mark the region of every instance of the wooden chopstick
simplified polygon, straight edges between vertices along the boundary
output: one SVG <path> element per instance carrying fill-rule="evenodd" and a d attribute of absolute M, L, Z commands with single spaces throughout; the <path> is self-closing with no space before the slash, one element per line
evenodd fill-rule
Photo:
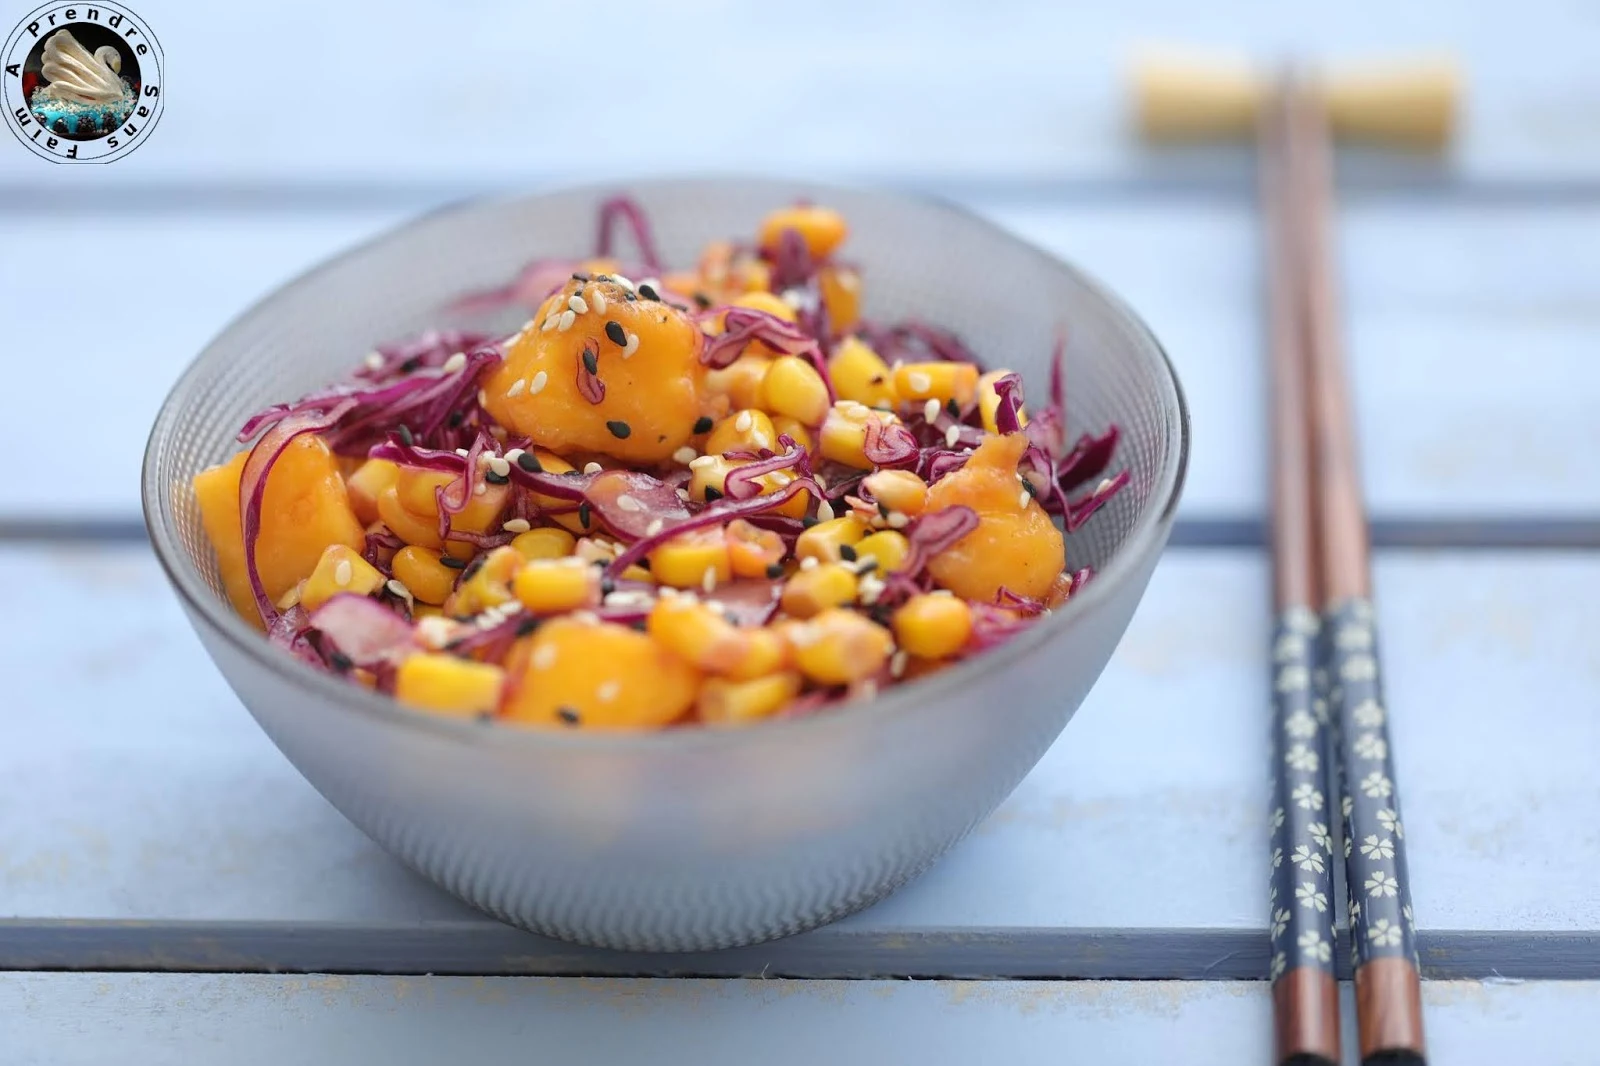
<path fill-rule="evenodd" d="M 1334 967 L 1335 913 L 1332 791 L 1329 786 L 1332 753 L 1326 708 L 1313 692 L 1319 625 L 1311 481 L 1305 307 L 1300 269 L 1302 260 L 1289 155 L 1290 91 L 1286 77 L 1267 95 L 1257 140 L 1264 239 L 1263 256 L 1270 374 L 1271 472 L 1271 538 L 1276 616 L 1272 634 L 1272 827 L 1269 913 L 1276 1064 L 1335 1064 L 1340 1060 L 1339 996 Z"/>
<path fill-rule="evenodd" d="M 1425 1063 L 1419 975 L 1400 805 L 1371 604 L 1369 544 L 1343 354 L 1330 231 L 1332 194 L 1331 141 L 1325 112 L 1317 96 L 1300 86 L 1289 86 L 1288 154 L 1308 368 L 1312 482 L 1323 616 L 1323 657 L 1327 674 L 1326 708 L 1331 709 L 1336 735 L 1360 1054 L 1363 1063 Z"/>

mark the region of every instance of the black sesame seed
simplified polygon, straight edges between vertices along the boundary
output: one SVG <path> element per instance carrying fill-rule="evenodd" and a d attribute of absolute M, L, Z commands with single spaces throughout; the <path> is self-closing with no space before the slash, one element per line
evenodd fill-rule
<path fill-rule="evenodd" d="M 647 632 L 647 622 L 643 619 L 635 619 L 629 626 L 634 630 L 640 632 Z"/>
<path fill-rule="evenodd" d="M 463 573 L 462 580 L 470 580 L 482 567 L 485 556 L 476 556 L 469 564 Z"/>
<path fill-rule="evenodd" d="M 665 434 L 658 434 L 658 443 L 665 442 L 667 438 Z"/>
<path fill-rule="evenodd" d="M 777 579 L 783 576 L 785 567 L 780 563 L 772 563 L 766 569 L 766 576 L 770 579 Z"/>
<path fill-rule="evenodd" d="M 592 375 L 597 373 L 598 365 L 597 352 L 592 349 L 586 348 L 583 354 L 582 359 L 583 364 L 588 373 Z"/>
<path fill-rule="evenodd" d="M 591 509 L 589 503 L 586 501 L 579 504 L 578 515 L 581 525 L 585 530 L 591 525 Z"/>
<path fill-rule="evenodd" d="M 712 486 L 707 486 L 705 493 L 705 498 L 707 502 L 712 502 L 722 498 L 724 493 Z"/>
<path fill-rule="evenodd" d="M 706 294 L 699 292 L 693 293 L 693 298 L 698 307 L 703 310 L 709 308 L 712 304 L 711 299 Z"/>
<path fill-rule="evenodd" d="M 878 560 L 874 557 L 869 557 L 860 561 L 855 569 L 858 574 L 864 574 L 869 573 L 878 568 Z"/>
<path fill-rule="evenodd" d="M 891 512 L 888 506 L 882 501 L 878 501 L 877 506 L 880 516 L 886 519 L 890 516 Z"/>
<path fill-rule="evenodd" d="M 542 465 L 536 456 L 530 452 L 525 451 L 518 457 L 517 462 L 520 467 L 527 472 L 534 473 L 538 473 L 543 471 Z"/>
<path fill-rule="evenodd" d="M 459 570 L 464 570 L 468 564 L 466 560 L 447 555 L 441 555 L 440 560 L 441 564 L 449 568 Z"/>
<path fill-rule="evenodd" d="M 880 385 L 884 383 L 885 379 L 884 375 L 873 375 L 869 380 L 869 384 L 874 385 Z"/>
<path fill-rule="evenodd" d="M 405 361 L 400 364 L 399 369 L 402 373 L 409 373 L 418 369 L 422 364 L 422 360 L 419 356 Z"/>
<path fill-rule="evenodd" d="M 470 623 L 474 621 L 474 617 L 471 615 L 454 615 L 451 620 L 461 623 Z M 451 642 L 452 645 L 460 642 Z"/>
<path fill-rule="evenodd" d="M 891 608 L 887 605 L 883 604 L 878 604 L 873 606 L 869 613 L 870 619 L 880 625 L 890 625 Z"/>
<path fill-rule="evenodd" d="M 620 420 L 608 420 L 606 424 L 608 431 L 615 437 L 619 439 L 627 439 L 631 434 L 631 427 L 626 421 Z"/>
<path fill-rule="evenodd" d="M 465 413 L 461 411 L 453 411 L 448 419 L 448 424 L 450 428 L 458 428 L 464 421 L 465 417 Z"/>
<path fill-rule="evenodd" d="M 607 274 L 595 274 L 593 280 L 598 282 L 607 283 L 612 283 L 613 279 L 611 275 Z"/>
<path fill-rule="evenodd" d="M 946 409 L 952 418 L 959 419 L 961 416 L 961 410 L 960 406 L 954 398 L 947 400 Z"/>
<path fill-rule="evenodd" d="M 509 483 L 509 477 L 499 474 L 492 470 L 485 472 L 485 481 L 490 484 L 499 485 Z"/>
<path fill-rule="evenodd" d="M 329 656 L 329 664 L 335 670 L 341 673 L 346 672 L 353 668 L 354 664 L 353 660 L 346 655 L 338 651 L 332 651 Z"/>
<path fill-rule="evenodd" d="M 537 630 L 541 624 L 540 619 L 533 617 L 530 617 L 520 620 L 515 630 L 516 637 L 523 637 L 531 634 Z"/>
<path fill-rule="evenodd" d="M 568 725 L 577 725 L 580 721 L 580 716 L 578 711 L 572 707 L 562 706 L 557 711 L 557 716 L 564 723 Z"/>
<path fill-rule="evenodd" d="M 1023 477 L 1022 482 L 1024 489 L 1030 497 L 1037 498 L 1038 491 L 1031 481 Z"/>
<path fill-rule="evenodd" d="M 580 282 L 586 282 L 592 279 L 588 273 L 576 272 L 571 275 L 571 279 Z"/>
<path fill-rule="evenodd" d="M 600 582 L 600 590 L 602 595 L 608 595 L 615 590 L 615 582 L 610 576 L 603 576 Z"/>
<path fill-rule="evenodd" d="M 710 432 L 714 426 L 714 421 L 711 417 L 701 416 L 695 423 L 693 427 L 693 433 L 697 435 Z"/>
<path fill-rule="evenodd" d="M 591 565 L 602 571 L 609 566 L 610 560 L 603 558 L 598 558 L 591 560 Z"/>
<path fill-rule="evenodd" d="M 855 548 L 848 544 L 843 544 L 839 546 L 839 554 L 842 559 L 849 562 L 854 562 L 857 558 L 857 553 Z"/>
<path fill-rule="evenodd" d="M 414 444 L 414 436 L 409 428 L 406 424 L 402 423 L 396 427 L 396 432 L 402 443 L 407 447 L 412 447 Z"/>
<path fill-rule="evenodd" d="M 649 571 L 651 568 L 650 560 L 648 556 L 643 556 L 636 561 L 633 565 L 639 566 L 642 570 Z"/>
<path fill-rule="evenodd" d="M 815 516 L 807 516 L 801 520 L 803 528 L 808 529 L 817 525 L 819 521 Z"/>
<path fill-rule="evenodd" d="M 637 298 L 636 294 L 632 292 L 626 291 L 623 294 L 623 299 L 627 302 L 636 302 Z"/>
<path fill-rule="evenodd" d="M 673 302 L 668 305 L 678 311 L 686 313 L 689 309 L 687 305 L 677 303 Z"/>
<path fill-rule="evenodd" d="M 605 324 L 604 331 L 607 337 L 618 346 L 626 347 L 627 342 L 626 332 L 620 323 L 613 321 L 609 321 Z"/>
<path fill-rule="evenodd" d="M 647 300 L 660 302 L 661 299 L 656 289 L 647 283 L 637 285 L 637 290 L 640 296 Z"/>

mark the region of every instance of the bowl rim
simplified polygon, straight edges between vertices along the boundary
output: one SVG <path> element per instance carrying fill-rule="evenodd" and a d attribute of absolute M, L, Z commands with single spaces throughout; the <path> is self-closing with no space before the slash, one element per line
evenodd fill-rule
<path fill-rule="evenodd" d="M 887 187 L 784 179 L 766 175 L 719 173 L 563 183 L 521 192 L 476 195 L 437 205 L 322 259 L 262 295 L 228 321 L 197 354 L 174 383 L 159 408 L 146 443 L 141 466 L 142 515 L 156 557 L 191 619 L 225 640 L 263 668 L 308 695 L 403 728 L 420 729 L 470 745 L 598 749 L 608 753 L 686 751 L 741 745 L 767 738 L 780 742 L 870 716 L 880 720 L 913 711 L 917 705 L 989 680 L 1037 648 L 1064 635 L 1129 580 L 1149 553 L 1159 553 L 1170 531 L 1187 476 L 1191 443 L 1190 413 L 1184 390 L 1168 352 L 1142 318 L 1112 289 L 1090 273 L 961 204 L 935 194 Z M 990 231 L 995 237 L 1026 247 L 1072 277 L 1154 350 L 1171 393 L 1173 419 L 1163 476 L 1152 492 L 1152 499 L 1117 550 L 1084 591 L 999 646 L 928 677 L 891 686 L 870 699 L 849 701 L 803 717 L 764 722 L 753 728 L 604 731 L 542 729 L 432 714 L 310 667 L 270 643 L 206 585 L 173 532 L 160 523 L 161 506 L 154 474 L 158 441 L 179 413 L 175 400 L 202 369 L 214 348 L 267 304 L 311 284 L 353 258 L 405 237 L 420 225 L 444 223 L 452 217 L 551 196 L 589 194 L 600 196 L 637 189 L 702 184 L 710 182 L 767 185 L 775 191 L 877 195 L 914 202 Z"/>

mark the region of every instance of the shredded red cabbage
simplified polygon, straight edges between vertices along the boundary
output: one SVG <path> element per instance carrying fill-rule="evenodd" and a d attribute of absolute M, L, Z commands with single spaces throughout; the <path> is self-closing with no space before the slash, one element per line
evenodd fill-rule
<path fill-rule="evenodd" d="M 382 662 L 393 662 L 416 649 L 413 624 L 378 601 L 355 593 L 338 593 L 310 614 L 310 624 L 356 666 L 368 666 Z"/>
<path fill-rule="evenodd" d="M 714 369 L 724 368 L 734 361 L 751 341 L 759 340 L 774 350 L 791 355 L 805 355 L 815 360 L 818 350 L 817 341 L 803 332 L 794 325 L 766 312 L 751 308 L 731 307 L 707 312 L 701 316 L 704 321 L 725 314 L 722 333 L 707 340 L 700 356 L 702 363 Z"/>
<path fill-rule="evenodd" d="M 596 258 L 615 258 L 614 249 L 615 228 L 618 221 L 626 223 L 641 257 L 641 263 L 646 273 L 652 275 L 662 273 L 662 261 L 658 255 L 650 225 L 643 209 L 637 202 L 626 196 L 617 196 L 606 200 L 600 205 L 596 249 Z"/>

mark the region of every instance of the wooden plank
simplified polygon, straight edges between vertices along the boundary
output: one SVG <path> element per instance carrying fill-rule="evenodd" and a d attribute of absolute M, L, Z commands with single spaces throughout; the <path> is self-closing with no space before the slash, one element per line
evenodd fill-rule
<path fill-rule="evenodd" d="M 1444 47 L 1457 50 L 1470 70 L 1469 115 L 1453 166 L 1470 177 L 1591 177 L 1600 161 L 1600 141 L 1593 124 L 1595 27 L 1580 8 L 1554 0 L 1529 0 L 1512 20 L 1445 0 L 1405 5 L 1356 0 L 1307 20 L 1296 7 L 1232 0 L 1197 10 L 1173 0 L 1151 0 L 1085 9 L 1036 0 L 1009 6 L 1002 17 L 983 4 L 945 6 L 935 16 L 905 1 L 864 7 L 841 0 L 821 0 L 777 31 L 758 7 L 649 3 L 630 6 L 625 31 L 579 7 L 526 7 L 500 0 L 444 25 L 422 0 L 396 0 L 381 16 L 298 0 L 258 12 L 217 12 L 199 0 L 174 0 L 148 12 L 173 74 L 167 112 L 149 145 L 112 168 L 56 168 L 22 159 L 5 177 L 17 185 L 98 190 L 151 182 L 266 184 L 407 182 L 510 184 L 533 177 L 761 168 L 780 173 L 1035 178 L 1072 173 L 1126 175 L 1177 169 L 1241 171 L 1241 159 L 1151 158 L 1128 134 L 1122 64 L 1125 49 L 1152 34 L 1266 55 L 1284 50 L 1337 57 Z M 195 87 L 237 85 L 240 41 L 258 56 L 294 56 L 316 79 L 219 92 Z M 408 91 L 390 73 L 401 55 L 424 62 L 426 91 Z M 630 72 L 643 74 L 649 92 L 630 88 L 597 109 L 594 85 L 628 86 Z M 1415 170 L 1401 162 L 1372 169 Z"/>
<path fill-rule="evenodd" d="M 132 1066 L 163 1066 L 225 1058 L 237 1066 L 376 1061 L 402 1066 L 458 1059 L 466 1045 L 478 1061 L 524 1060 L 535 1047 L 544 1059 L 622 1064 L 662 1062 L 662 1048 L 689 1048 L 709 1066 L 752 1061 L 798 1066 L 824 1060 L 841 1064 L 1006 1062 L 1018 1066 L 1066 1061 L 1136 1066 L 1173 1059 L 1197 1066 L 1267 1061 L 1271 1029 L 1269 991 L 1265 982 L 1103 983 L 668 981 L 229 975 L 0 974 L 0 1017 L 6 1018 L 8 1061 L 24 1066 L 99 1064 L 111 1059 Z M 1528 1061 L 1548 1066 L 1588 1066 L 1600 1029 L 1600 983 L 1427 982 L 1422 991 L 1432 1061 L 1468 1066 Z M 1346 1064 L 1357 1063 L 1353 1039 L 1346 1037 Z"/>
<path fill-rule="evenodd" d="M 1600 209 L 1414 209 L 1366 203 L 1346 211 L 1346 271 L 1367 487 L 1376 518 L 1593 519 L 1600 515 L 1600 469 L 1582 458 L 1600 449 L 1600 422 L 1591 417 L 1585 399 L 1600 391 L 1600 367 L 1588 353 L 1595 306 L 1593 247 L 1600 247 Z M 48 463 L 19 464 L 0 486 L 0 522 L 136 519 L 139 450 L 155 410 L 180 371 L 224 322 L 274 285 L 313 261 L 409 213 L 398 208 L 350 212 L 182 213 L 146 216 L 93 212 L 0 217 L 0 321 L 10 322 L 16 396 L 59 395 L 51 357 L 64 344 L 57 316 L 41 313 L 28 281 L 58 239 L 143 248 L 149 267 L 136 299 L 74 309 L 73 356 L 82 379 L 97 386 L 74 391 L 73 414 L 101 440 L 126 442 L 64 478 Z M 1144 315 L 1174 356 L 1191 402 L 1197 439 L 1182 514 L 1196 520 L 1255 520 L 1263 507 L 1255 233 L 1246 204 L 1128 205 L 979 201 L 969 205 L 1106 279 Z M 17 456 L 60 430 L 57 405 L 29 402 L 0 424 L 0 453 Z M 1513 532 L 1521 543 L 1540 540 L 1536 526 Z"/>
<path fill-rule="evenodd" d="M 271 747 L 208 663 L 144 551 L 10 547 L 0 552 L 0 585 L 37 614 L 0 649 L 11 695 L 0 707 L 0 912 L 16 918 L 7 935 L 37 919 L 150 923 L 152 938 L 126 948 L 211 966 L 203 930 L 180 923 L 245 923 L 228 965 L 283 965 L 318 928 L 353 944 L 391 930 L 424 959 L 478 918 L 402 870 L 323 802 Z M 847 942 L 804 946 L 808 938 L 871 937 L 879 972 L 895 973 L 894 952 L 946 973 L 1044 965 L 1028 942 L 1053 930 L 1078 936 L 1052 945 L 1083 974 L 1201 975 L 1219 967 L 1254 976 L 1265 905 L 1264 726 L 1265 563 L 1251 554 L 1173 552 L 1162 564 L 1124 642 L 1076 720 L 1005 805 L 927 876 L 880 905 L 830 929 L 772 946 L 764 958 L 776 966 L 839 966 Z M 1552 957 L 1571 976 L 1599 966 L 1600 905 L 1591 889 L 1600 867 L 1600 788 L 1588 766 L 1600 743 L 1600 722 L 1576 709 L 1595 705 L 1600 667 L 1581 619 L 1600 591 L 1600 559 L 1556 553 L 1537 557 L 1493 554 L 1380 557 L 1377 578 L 1419 928 L 1442 934 L 1429 961 L 1444 973 L 1484 972 Z M 546 951 L 495 940 L 454 959 Z M 1499 951 L 1444 934 L 1454 931 L 1504 932 Z M 50 955 L 38 937 L 9 947 L 22 962 Z M 1238 938 L 1185 940 L 1172 930 L 1218 931 Z M 1583 936 L 1554 943 L 1531 933 Z"/>

